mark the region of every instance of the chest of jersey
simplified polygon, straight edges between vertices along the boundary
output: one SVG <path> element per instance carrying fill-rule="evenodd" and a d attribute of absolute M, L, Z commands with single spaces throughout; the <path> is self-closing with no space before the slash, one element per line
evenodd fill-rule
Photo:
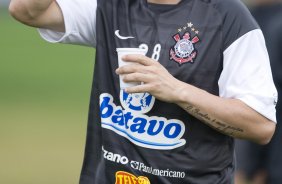
<path fill-rule="evenodd" d="M 112 54 L 110 63 L 117 63 L 117 58 L 115 52 L 116 48 L 124 48 L 129 47 L 133 48 L 140 47 L 145 48 L 147 52 L 146 56 L 150 57 L 161 63 L 170 73 L 178 79 L 206 90 L 212 93 L 218 94 L 216 86 L 222 67 L 222 45 L 220 25 L 221 21 L 215 10 L 202 1 L 185 1 L 178 5 L 176 5 L 165 11 L 159 12 L 149 7 L 146 1 L 120 1 L 116 0 L 114 1 L 101 3 L 100 9 L 98 5 L 98 14 L 104 22 L 97 22 L 97 33 L 101 29 L 102 38 L 97 38 L 98 43 L 103 42 L 104 49 L 109 49 Z"/>

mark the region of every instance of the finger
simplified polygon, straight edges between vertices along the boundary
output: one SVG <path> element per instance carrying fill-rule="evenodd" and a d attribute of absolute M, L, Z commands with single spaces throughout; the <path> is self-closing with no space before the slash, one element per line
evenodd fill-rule
<path fill-rule="evenodd" d="M 150 94 L 151 85 L 149 84 L 140 84 L 142 85 L 138 85 L 133 87 L 126 88 L 125 91 L 127 93 L 144 93 L 149 92 Z"/>
<path fill-rule="evenodd" d="M 132 54 L 128 55 L 123 56 L 122 60 L 123 59 L 125 61 L 133 62 L 138 63 L 143 65 L 148 66 L 155 64 L 155 61 L 150 58 L 143 55 L 137 55 Z"/>
<path fill-rule="evenodd" d="M 147 74 L 141 73 L 132 73 L 130 74 L 124 75 L 123 77 L 123 81 L 126 82 L 141 82 L 148 83 L 153 80 L 152 76 Z"/>
<path fill-rule="evenodd" d="M 146 70 L 145 66 L 137 64 L 131 64 L 129 65 L 123 66 L 118 68 L 117 70 L 116 68 L 116 74 L 120 75 L 121 74 L 137 73 L 147 73 L 145 72 Z"/>

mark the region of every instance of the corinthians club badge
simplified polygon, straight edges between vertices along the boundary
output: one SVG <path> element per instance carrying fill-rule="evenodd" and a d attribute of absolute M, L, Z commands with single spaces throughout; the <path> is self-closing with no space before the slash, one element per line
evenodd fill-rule
<path fill-rule="evenodd" d="M 200 39 L 196 36 L 192 38 L 191 37 L 189 32 L 186 32 L 181 39 L 180 34 L 177 34 L 173 36 L 173 37 L 176 42 L 176 44 L 171 48 L 170 53 L 170 59 L 173 60 L 181 65 L 181 64 L 191 62 L 189 63 L 193 63 L 197 55 L 197 51 L 194 46 L 194 45 L 200 41 Z"/>

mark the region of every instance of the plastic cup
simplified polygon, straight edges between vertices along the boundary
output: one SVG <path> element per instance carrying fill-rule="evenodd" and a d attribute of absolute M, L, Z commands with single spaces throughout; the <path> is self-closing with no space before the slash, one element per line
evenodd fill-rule
<path fill-rule="evenodd" d="M 137 48 L 117 48 L 116 50 L 118 54 L 118 63 L 119 67 L 121 67 L 126 65 L 137 64 L 138 66 L 138 63 L 126 62 L 122 60 L 122 58 L 124 55 L 135 54 L 145 55 L 146 54 L 146 50 L 145 49 Z M 124 82 L 123 79 L 123 75 L 119 75 L 120 87 L 122 90 L 129 87 L 133 87 L 141 84 L 141 82 Z"/>

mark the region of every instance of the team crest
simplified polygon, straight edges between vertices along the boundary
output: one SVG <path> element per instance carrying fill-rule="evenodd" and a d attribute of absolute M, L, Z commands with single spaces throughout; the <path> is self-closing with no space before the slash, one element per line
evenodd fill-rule
<path fill-rule="evenodd" d="M 181 37 L 179 33 L 173 36 L 174 39 L 176 43 L 171 49 L 170 52 L 170 59 L 173 60 L 181 65 L 181 64 L 188 63 L 188 62 L 193 63 L 195 59 L 197 56 L 197 51 L 194 46 L 194 45 L 200 41 L 200 39 L 196 36 L 192 38 L 189 32 L 185 32 L 182 38 Z"/>
<path fill-rule="evenodd" d="M 126 110 L 138 112 L 144 114 L 150 111 L 154 105 L 155 99 L 153 96 L 148 93 L 135 93 L 129 94 L 124 91 L 125 90 L 120 90 L 120 100 L 122 105 Z"/>

